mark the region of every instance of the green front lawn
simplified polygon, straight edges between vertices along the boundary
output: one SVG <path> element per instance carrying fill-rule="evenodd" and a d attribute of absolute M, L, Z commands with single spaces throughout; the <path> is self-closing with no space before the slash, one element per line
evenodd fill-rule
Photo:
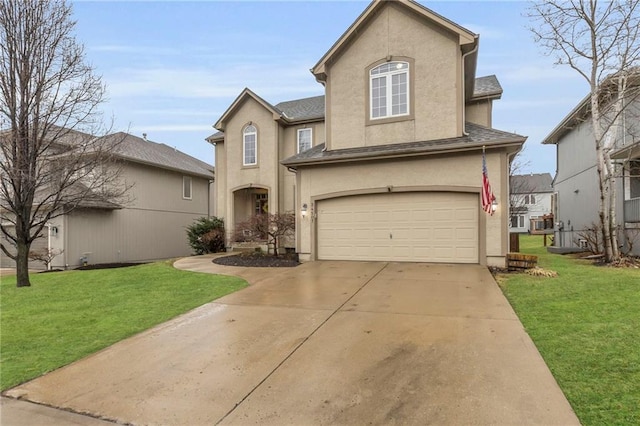
<path fill-rule="evenodd" d="M 559 272 L 558 278 L 540 278 L 522 274 L 498 276 L 500 286 L 527 330 L 582 423 L 588 425 L 640 424 L 640 269 L 594 266 L 590 262 L 566 256 L 549 254 L 543 246 L 542 236 L 520 236 L 520 252 L 539 255 L 539 266 Z"/>
<path fill-rule="evenodd" d="M 71 271 L 31 275 L 31 287 L 18 289 L 15 285 L 15 277 L 3 277 L 0 286 L 0 389 L 4 390 L 58 368 L 201 305 L 246 286 L 246 282 L 239 278 L 181 271 L 173 268 L 168 261 L 125 268 L 84 271 Z"/>

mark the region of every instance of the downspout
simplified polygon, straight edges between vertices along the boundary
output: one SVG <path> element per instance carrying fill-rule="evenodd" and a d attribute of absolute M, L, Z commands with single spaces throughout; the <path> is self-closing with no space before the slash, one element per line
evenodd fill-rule
<path fill-rule="evenodd" d="M 463 129 L 462 133 L 464 137 L 469 135 L 466 131 L 466 96 L 465 90 L 466 86 L 465 81 L 465 58 L 469 55 L 478 51 L 479 44 L 478 41 L 478 37 L 476 34 L 475 39 L 475 44 L 474 48 L 470 51 L 462 55 L 462 99 L 462 111 Z"/>
<path fill-rule="evenodd" d="M 211 217 L 211 186 L 214 182 L 214 179 L 209 179 L 208 182 L 207 201 L 207 218 L 210 219 Z"/>

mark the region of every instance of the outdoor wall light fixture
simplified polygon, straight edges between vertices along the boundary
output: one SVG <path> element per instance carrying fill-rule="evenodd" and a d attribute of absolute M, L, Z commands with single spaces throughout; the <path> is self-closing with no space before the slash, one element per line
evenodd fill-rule
<path fill-rule="evenodd" d="M 492 212 L 495 212 L 497 210 L 498 204 L 497 200 L 495 198 L 492 202 L 491 207 Z"/>
<path fill-rule="evenodd" d="M 304 219 L 305 216 L 306 218 L 307 212 L 308 207 L 306 203 L 302 205 L 301 211 L 301 215 Z"/>

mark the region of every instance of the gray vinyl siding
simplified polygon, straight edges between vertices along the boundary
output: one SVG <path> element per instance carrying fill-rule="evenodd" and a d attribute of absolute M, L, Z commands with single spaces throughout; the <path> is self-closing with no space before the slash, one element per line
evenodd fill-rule
<path fill-rule="evenodd" d="M 41 234 L 41 236 L 34 240 L 31 246 L 31 251 L 40 250 L 46 250 L 48 245 L 47 231 L 45 228 L 44 234 Z M 5 253 L 0 250 L 0 268 L 15 268 L 15 261 L 9 257 L 5 255 Z M 45 266 L 43 262 L 31 260 L 29 260 L 29 269 L 40 270 L 44 270 Z M 6 247 L 10 245 L 3 235 L 0 238 L 5 246 Z M 9 251 L 13 254 L 15 254 L 15 249 L 10 248 Z"/>
<path fill-rule="evenodd" d="M 199 217 L 208 216 L 208 204 L 211 200 L 208 178 L 192 175 L 192 199 L 183 199 L 183 177 L 187 174 L 136 164 L 128 164 L 125 169 L 123 176 L 126 182 L 133 185 L 122 208 L 113 210 L 97 209 L 78 209 L 65 216 L 64 225 L 59 235 L 65 242 L 65 253 L 54 260 L 53 267 L 78 267 L 81 263 L 81 257 L 86 255 L 90 264 L 121 262 L 139 262 L 185 256 L 191 255 L 191 251 L 186 238 L 186 227 Z"/>
<path fill-rule="evenodd" d="M 553 183 L 554 190 L 557 194 L 557 212 L 556 223 L 561 222 L 564 226 L 564 232 L 556 232 L 556 245 L 564 247 L 577 247 L 580 232 L 599 222 L 599 188 L 596 164 L 595 144 L 590 122 L 585 121 L 563 136 L 557 143 L 557 157 L 558 171 Z M 619 178 L 616 182 L 617 197 L 616 202 L 617 222 L 623 224 L 622 216 L 624 199 L 623 180 Z"/>

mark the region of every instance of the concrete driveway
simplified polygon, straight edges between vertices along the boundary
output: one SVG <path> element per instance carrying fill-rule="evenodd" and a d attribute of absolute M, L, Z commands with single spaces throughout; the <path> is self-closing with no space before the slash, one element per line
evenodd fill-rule
<path fill-rule="evenodd" d="M 117 344 L 83 360 L 8 391 L 8 396 L 87 415 L 85 423 L 75 417 L 73 424 L 95 424 L 96 417 L 120 423 L 166 425 L 263 424 L 421 424 L 522 424 L 559 425 L 580 424 L 539 354 L 487 269 L 477 265 L 445 265 L 369 262 L 311 262 L 295 268 L 259 269 L 219 267 L 207 257 L 186 258 L 175 265 L 186 269 L 234 274 L 245 277 L 253 285 Z M 11 400 L 16 425 L 28 415 L 29 406 Z M 49 424 L 71 424 L 56 419 L 52 409 Z"/>

